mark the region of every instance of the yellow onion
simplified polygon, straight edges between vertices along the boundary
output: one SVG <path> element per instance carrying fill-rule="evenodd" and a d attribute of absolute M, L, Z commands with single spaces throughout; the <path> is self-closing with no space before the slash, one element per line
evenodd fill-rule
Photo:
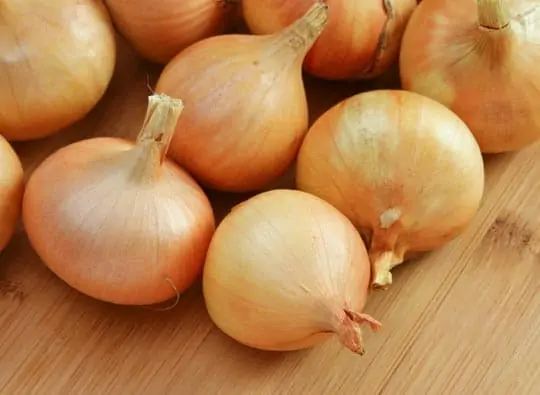
<path fill-rule="evenodd" d="M 373 267 L 373 286 L 384 287 L 392 283 L 391 269 L 404 261 L 407 253 L 427 251 L 440 247 L 460 234 L 471 221 L 477 211 L 483 194 L 484 178 L 483 160 L 478 145 L 467 126 L 451 111 L 436 101 L 408 91 L 378 90 L 359 94 L 338 103 L 319 118 L 308 132 L 299 154 L 297 166 L 297 184 L 299 189 L 323 198 L 344 213 L 369 240 L 369 252 Z"/>
<path fill-rule="evenodd" d="M 23 220 L 31 244 L 47 266 L 72 287 L 92 297 L 117 304 L 142 305 L 162 302 L 187 289 L 200 274 L 209 242 L 214 230 L 214 218 L 212 209 L 206 195 L 190 176 L 173 162 L 165 158 L 167 148 L 183 106 L 181 100 L 171 99 L 163 95 L 150 96 L 146 118 L 136 143 L 116 138 L 104 137 L 83 140 L 62 148 L 46 159 L 33 173 L 28 183 L 23 202 Z"/>
<path fill-rule="evenodd" d="M 24 188 L 23 176 L 24 176 L 22 165 L 16 153 L 5 139 L 0 134 L 0 252 L 4 249 L 12 237 L 19 219 Z"/>
<path fill-rule="evenodd" d="M 52 134 L 84 117 L 102 97 L 112 77 L 116 59 L 114 30 L 106 11 L 99 1 L 89 0 L 1 0 L 0 5 L 0 88 L 0 131 L 7 140 L 29 140 L 41 138 Z"/>
<path fill-rule="evenodd" d="M 402 84 L 405 89 L 414 91 L 439 101 L 454 111 L 468 125 L 478 142 L 482 151 L 486 153 L 497 153 L 521 149 L 540 139 L 540 113 L 537 106 L 540 101 L 540 75 L 537 70 L 540 59 L 540 3 L 536 0 L 429 0 L 421 3 L 414 14 L 404 36 L 400 64 Z"/>
<path fill-rule="evenodd" d="M 352 351 L 360 354 L 364 352 L 360 326 L 366 323 L 376 330 L 381 324 L 368 315 L 361 313 L 368 295 L 370 271 L 369 260 L 362 239 L 348 219 L 323 200 L 303 192 L 291 190 L 272 190 L 255 196 L 235 207 L 218 226 L 209 248 L 203 274 L 203 292 L 209 314 L 215 324 L 229 336 L 248 346 L 265 350 L 286 351 L 311 347 L 336 334 L 343 345 Z"/>
<path fill-rule="evenodd" d="M 264 36 L 242 35 L 226 35 L 209 38 L 193 45 L 179 54 L 167 65 L 158 81 L 156 91 L 184 99 L 186 107 L 177 127 L 178 131 L 171 142 L 170 155 L 207 187 L 234 192 L 244 192 L 262 189 L 282 176 L 294 160 L 302 140 L 308 128 L 308 106 L 302 78 L 302 62 L 305 55 L 325 27 L 328 16 L 327 6 L 317 2 L 306 14 L 291 25 L 278 33 Z"/>
<path fill-rule="evenodd" d="M 377 77 L 387 71 L 397 59 L 402 36 L 410 16 L 416 5 L 417 0 L 324 0 L 330 8 L 330 15 L 328 25 L 305 59 L 304 66 L 309 73 L 318 77 L 334 80 L 369 78 Z M 314 0 L 242 0 L 244 18 L 251 31 L 257 34 L 269 34 L 283 28 L 299 17 L 313 4 Z"/>
<path fill-rule="evenodd" d="M 152 61 L 163 63 L 167 62 L 185 48 L 198 41 L 208 37 L 224 33 L 229 25 L 229 19 L 234 19 L 234 7 L 237 0 L 104 0 L 117 29 L 142 56 Z"/>

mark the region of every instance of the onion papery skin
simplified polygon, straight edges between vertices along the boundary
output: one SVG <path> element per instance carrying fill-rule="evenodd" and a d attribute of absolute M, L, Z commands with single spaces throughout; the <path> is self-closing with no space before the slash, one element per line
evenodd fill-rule
<path fill-rule="evenodd" d="M 11 239 L 13 235 L 20 216 L 21 206 L 24 189 L 24 174 L 21 162 L 16 153 L 7 141 L 0 135 L 0 252 L 2 252 Z"/>
<path fill-rule="evenodd" d="M 385 287 L 392 283 L 391 269 L 402 262 L 412 253 L 432 250 L 442 246 L 462 233 L 473 219 L 481 203 L 484 187 L 483 159 L 478 146 L 470 130 L 455 114 L 438 102 L 411 92 L 395 90 L 379 90 L 359 94 L 340 102 L 325 113 L 314 123 L 304 141 L 298 157 L 296 179 L 298 189 L 311 193 L 329 202 L 347 216 L 369 241 L 369 252 L 373 267 L 373 287 Z"/>
<path fill-rule="evenodd" d="M 316 77 L 331 80 L 371 79 L 379 76 L 388 71 L 397 60 L 402 36 L 408 21 L 416 5 L 416 0 L 325 0 L 331 10 L 328 25 L 306 57 L 304 67 L 307 72 Z M 242 0 L 242 7 L 244 18 L 250 30 L 256 34 L 267 34 L 275 32 L 289 24 L 301 15 L 313 4 L 314 0 Z"/>
<path fill-rule="evenodd" d="M 0 131 L 9 141 L 23 141 L 39 139 L 52 135 L 82 119 L 93 109 L 103 96 L 112 78 L 116 60 L 116 48 L 114 28 L 106 11 L 101 2 L 92 0 L 26 0 L 5 0 L 0 3 Z"/>
<path fill-rule="evenodd" d="M 372 318 L 361 313 L 368 296 L 370 272 L 369 259 L 362 239 L 348 219 L 327 203 L 316 197 L 296 190 L 273 190 L 259 194 L 235 207 L 219 225 L 210 245 L 203 274 L 203 291 L 207 309 L 214 323 L 226 334 L 244 345 L 264 350 L 287 351 L 308 348 L 325 341 L 334 333 L 348 349 L 360 354 L 364 352 L 359 325 L 365 322 L 375 329 L 381 325 Z"/>
<path fill-rule="evenodd" d="M 430 0 L 421 3 L 414 14 L 404 36 L 400 60 L 400 73 L 403 88 L 433 98 L 451 109 L 468 125 L 484 153 L 498 153 L 514 151 L 525 148 L 540 139 L 540 113 L 537 106 L 540 101 L 540 76 L 537 65 L 540 61 L 540 7 L 537 1 L 519 0 L 458 0 Z"/>
<path fill-rule="evenodd" d="M 286 172 L 293 162 L 308 128 L 308 106 L 302 76 L 302 62 L 305 55 L 326 24 L 328 13 L 327 7 L 317 3 L 304 16 L 282 31 L 271 35 L 260 36 L 248 35 L 226 35 L 214 37 L 198 42 L 176 56 L 165 68 L 158 80 L 156 91 L 184 100 L 186 108 L 180 120 L 169 150 L 169 155 L 192 174 L 200 183 L 209 188 L 230 192 L 251 192 L 263 190 Z"/>
<path fill-rule="evenodd" d="M 235 10 L 238 6 L 234 0 L 104 0 L 116 27 L 121 34 L 135 49 L 143 57 L 154 62 L 165 64 L 184 49 L 203 39 L 225 33 L 235 20 Z"/>
<path fill-rule="evenodd" d="M 70 286 L 91 297 L 116 304 L 131 305 L 148 305 L 163 302 L 186 290 L 201 273 L 207 248 L 215 228 L 213 210 L 205 194 L 191 176 L 172 161 L 162 157 L 169 137 L 163 137 L 158 128 L 145 127 L 136 143 L 121 139 L 106 137 L 83 140 L 64 147 L 49 156 L 35 171 L 29 179 L 23 201 L 23 220 L 31 244 L 46 265 Z M 165 121 L 156 120 L 152 125 L 159 126 Z M 144 138 L 145 129 L 153 133 Z"/>

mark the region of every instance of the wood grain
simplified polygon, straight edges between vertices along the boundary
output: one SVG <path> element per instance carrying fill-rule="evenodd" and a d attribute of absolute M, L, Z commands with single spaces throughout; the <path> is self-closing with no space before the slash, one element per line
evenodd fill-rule
<path fill-rule="evenodd" d="M 395 270 L 395 283 L 389 290 L 374 293 L 366 310 L 382 321 L 385 327 L 377 334 L 366 333 L 366 356 L 360 357 L 342 349 L 335 340 L 308 351 L 285 353 L 262 352 L 241 346 L 221 333 L 211 322 L 205 310 L 199 283 L 186 293 L 174 311 L 159 312 L 103 304 L 73 291 L 47 270 L 29 246 L 22 226 L 0 259 L 0 394 L 225 394 L 384 394 L 393 395 L 456 394 L 517 395 L 538 394 L 540 390 L 540 145 L 518 153 L 486 158 L 486 193 L 482 208 L 472 226 L 459 238 L 444 248 Z M 147 78 L 153 85 L 160 69 L 141 61 L 124 45 L 120 45 L 119 61 L 114 79 L 106 96 L 86 119 L 48 140 L 16 144 L 28 176 L 47 155 L 61 146 L 86 137 L 106 135 L 134 137 L 140 129 L 149 92 Z M 394 85 L 395 79 L 390 78 L 375 85 L 348 85 L 308 81 L 312 119 L 338 100 L 362 90 Z M 246 197 L 211 193 L 220 218 L 235 203 Z"/>

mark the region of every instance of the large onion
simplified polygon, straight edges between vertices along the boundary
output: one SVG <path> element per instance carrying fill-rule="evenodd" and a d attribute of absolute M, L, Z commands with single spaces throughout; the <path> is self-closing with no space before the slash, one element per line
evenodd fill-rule
<path fill-rule="evenodd" d="M 435 249 L 453 239 L 465 229 L 474 217 L 483 195 L 484 181 L 483 161 L 478 145 L 467 126 L 452 112 L 434 100 L 406 91 L 380 90 L 359 94 L 341 102 L 320 117 L 309 131 L 300 151 L 297 167 L 297 182 L 300 189 L 325 199 L 346 214 L 370 241 L 369 251 L 374 270 L 373 285 L 383 287 L 392 283 L 391 269 L 402 262 L 408 253 Z"/>
<path fill-rule="evenodd" d="M 308 128 L 308 108 L 302 75 L 302 62 L 306 54 L 323 30 L 328 19 L 328 7 L 321 3 L 315 3 L 304 15 L 286 28 L 274 34 L 265 36 L 244 35 L 225 35 L 209 38 L 193 45 L 179 54 L 166 66 L 157 83 L 156 91 L 183 99 L 187 105 L 178 125 L 178 131 L 171 142 L 170 155 L 207 187 L 234 192 L 243 192 L 263 189 L 283 175 L 292 163 Z"/>
<path fill-rule="evenodd" d="M 52 134 L 84 117 L 96 104 L 105 92 L 113 73 L 116 58 L 114 30 L 105 9 L 98 0 L 0 0 L 0 91 L 0 132 L 9 140 L 28 140 L 41 138 Z"/>
<path fill-rule="evenodd" d="M 154 95 L 150 97 L 146 118 L 136 143 L 116 138 L 104 137 L 83 140 L 61 148 L 45 160 L 33 173 L 28 183 L 23 203 L 23 220 L 31 244 L 47 266 L 70 286 L 92 297 L 117 304 L 142 305 L 158 303 L 177 295 L 187 289 L 200 274 L 209 242 L 214 230 L 214 219 L 212 209 L 205 194 L 193 179 L 165 155 L 184 103 L 161 95 Z"/>
<path fill-rule="evenodd" d="M 234 208 L 218 227 L 210 245 L 203 274 L 203 290 L 207 308 L 212 320 L 227 334 L 241 343 L 260 349 L 280 351 L 310 347 L 327 339 L 335 333 L 343 345 L 352 351 L 360 354 L 364 353 L 360 326 L 367 323 L 376 330 L 381 324 L 368 315 L 361 313 L 368 295 L 370 271 L 369 260 L 362 240 L 348 219 L 329 204 L 307 193 L 291 190 L 273 190 L 258 195 Z"/>
<path fill-rule="evenodd" d="M 439 101 L 454 111 L 468 125 L 478 142 L 482 151 L 488 153 L 496 153 L 521 149 L 540 140 L 540 74 L 537 67 L 540 62 L 540 3 L 536 0 L 430 0 L 421 2 L 414 14 L 404 36 L 400 64 L 400 71 L 403 87 Z"/>

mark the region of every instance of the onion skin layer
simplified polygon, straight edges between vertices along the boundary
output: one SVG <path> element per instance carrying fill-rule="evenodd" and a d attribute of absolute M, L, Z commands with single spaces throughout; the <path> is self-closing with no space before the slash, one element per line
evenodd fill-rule
<path fill-rule="evenodd" d="M 392 282 L 390 269 L 403 261 L 408 253 L 432 250 L 452 240 L 468 226 L 478 209 L 483 195 L 484 183 L 483 160 L 478 146 L 467 126 L 453 113 L 441 104 L 414 93 L 403 91 L 380 90 L 359 94 L 343 101 L 330 109 L 314 123 L 304 141 L 297 162 L 297 187 L 327 201 L 344 213 L 370 241 L 369 251 L 373 267 L 373 286 L 385 287 Z"/>
<path fill-rule="evenodd" d="M 35 171 L 28 182 L 23 202 L 23 220 L 31 244 L 47 266 L 70 286 L 89 296 L 108 302 L 127 305 L 147 305 L 163 302 L 184 291 L 194 282 L 201 272 L 207 249 L 215 227 L 212 207 L 203 191 L 188 173 L 163 156 L 170 139 L 170 132 L 160 130 L 168 121 L 158 116 L 146 122 L 136 143 L 109 137 L 96 138 L 80 141 L 62 148 L 46 159 Z M 169 129 L 174 130 L 175 122 Z"/>
<path fill-rule="evenodd" d="M 107 6 L 116 27 L 121 34 L 135 49 L 140 55 L 149 60 L 160 63 L 166 63 L 185 48 L 203 39 L 224 33 L 228 27 L 230 18 L 237 15 L 232 13 L 235 0 L 104 0 Z"/>
<path fill-rule="evenodd" d="M 107 13 L 100 1 L 90 0 L 5 0 L 0 3 L 0 81 L 0 131 L 6 139 L 13 141 L 34 140 L 51 135 L 85 117 L 103 96 L 113 75 L 116 59 L 115 33 Z"/>
<path fill-rule="evenodd" d="M 12 237 L 20 217 L 21 205 L 24 189 L 24 172 L 20 161 L 16 153 L 5 139 L 0 134 L 0 252 L 7 246 Z"/>
<path fill-rule="evenodd" d="M 521 149 L 540 139 L 540 75 L 537 70 L 540 59 L 540 6 L 537 1 L 529 0 L 502 1 L 491 0 L 431 0 L 422 2 L 417 8 L 404 35 L 400 60 L 400 71 L 403 88 L 433 98 L 453 110 L 469 126 L 484 153 L 500 153 Z M 487 28 L 481 24 L 492 25 Z"/>
<path fill-rule="evenodd" d="M 283 175 L 293 162 L 308 127 L 308 109 L 302 74 L 302 59 L 327 23 L 328 8 L 320 4 L 313 7 L 306 15 L 284 30 L 273 35 L 264 36 L 242 35 L 226 35 L 214 37 L 196 43 L 179 54 L 166 66 L 157 83 L 156 91 L 180 98 L 187 103 L 170 146 L 170 156 L 183 166 L 202 184 L 210 188 L 231 192 L 249 192 L 263 189 Z"/>
<path fill-rule="evenodd" d="M 360 324 L 367 324 L 375 330 L 381 325 L 368 315 L 360 313 L 366 302 L 369 288 L 370 266 L 366 250 L 362 240 L 349 220 L 329 204 L 311 195 L 296 190 L 273 190 L 258 195 L 236 206 L 219 225 L 210 245 L 203 274 L 203 291 L 208 312 L 214 323 L 227 334 L 242 344 L 263 350 L 288 351 L 311 347 L 326 340 L 335 333 L 345 347 L 359 354 L 364 353 L 360 329 Z"/>
<path fill-rule="evenodd" d="M 416 5 L 416 0 L 326 0 L 325 3 L 329 5 L 330 15 L 328 25 L 306 57 L 304 64 L 305 70 L 314 76 L 330 80 L 367 79 L 379 76 L 388 70 L 397 59 L 402 36 L 410 16 Z M 314 2 L 313 0 L 242 0 L 242 9 L 245 21 L 252 32 L 256 34 L 268 34 L 278 31 L 302 15 Z"/>

